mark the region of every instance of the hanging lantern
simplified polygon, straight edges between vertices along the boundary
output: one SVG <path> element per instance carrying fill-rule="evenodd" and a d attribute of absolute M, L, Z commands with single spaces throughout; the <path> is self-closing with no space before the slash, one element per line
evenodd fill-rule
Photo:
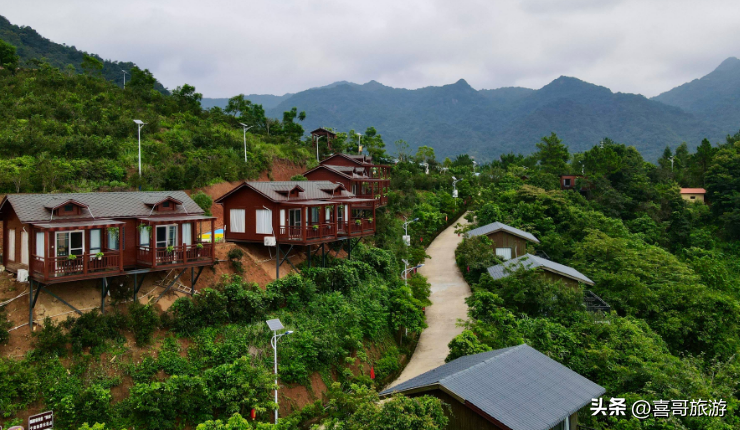
<path fill-rule="evenodd" d="M 253 420 L 257 419 L 256 418 L 256 411 L 253 407 L 250 412 L 250 418 Z"/>
<path fill-rule="evenodd" d="M 370 371 L 370 376 L 373 381 L 375 379 L 375 375 L 374 368 L 372 365 Z"/>

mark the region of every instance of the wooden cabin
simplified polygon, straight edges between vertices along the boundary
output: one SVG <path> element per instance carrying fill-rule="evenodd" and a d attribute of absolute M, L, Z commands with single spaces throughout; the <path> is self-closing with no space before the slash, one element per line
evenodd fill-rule
<path fill-rule="evenodd" d="M 528 270 L 541 270 L 544 276 L 553 281 L 561 281 L 567 285 L 576 286 L 580 283 L 591 286 L 595 283 L 582 273 L 571 267 L 563 265 L 541 257 L 529 254 L 525 255 L 509 260 L 499 265 L 493 266 L 487 269 L 490 276 L 494 279 L 502 279 L 508 276 L 515 271 L 523 269 Z"/>
<path fill-rule="evenodd" d="M 325 181 L 284 181 L 282 182 L 244 182 L 214 201 L 224 206 L 225 236 L 226 241 L 241 242 L 265 243 L 266 238 L 275 238 L 276 243 L 285 244 L 303 245 L 332 242 L 345 237 L 360 237 L 375 234 L 374 216 L 375 210 L 374 200 L 357 198 L 340 183 Z"/>
<path fill-rule="evenodd" d="M 562 190 L 575 190 L 580 192 L 589 191 L 591 186 L 586 182 L 587 178 L 582 175 L 560 175 L 560 185 Z M 582 182 L 579 188 L 577 183 L 580 179 Z"/>
<path fill-rule="evenodd" d="M 44 284 L 51 284 L 119 275 L 130 269 L 143 268 L 166 270 L 183 267 L 211 265 L 214 261 L 212 244 L 199 242 L 199 232 L 204 221 L 213 232 L 213 217 L 205 216 L 203 211 L 184 191 L 167 192 L 110 192 L 63 194 L 12 194 L 5 197 L 0 205 L 0 214 L 3 224 L 3 263 L 10 272 L 27 269 L 30 278 Z"/>
<path fill-rule="evenodd" d="M 358 198 L 375 199 L 378 207 L 387 205 L 387 194 L 390 188 L 390 166 L 373 164 L 371 157 L 364 155 L 335 154 L 321 161 L 319 166 L 304 173 L 305 177 L 312 181 L 324 180 L 341 183 Z"/>
<path fill-rule="evenodd" d="M 5 197 L 0 204 L 3 230 L 3 247 L 2 264 L 11 272 L 28 271 L 32 298 L 29 302 L 29 325 L 32 325 L 33 308 L 41 289 L 53 295 L 44 286 L 82 280 L 100 279 L 103 286 L 101 304 L 102 309 L 110 277 L 133 274 L 135 278 L 134 299 L 140 285 L 136 277 L 141 274 L 141 282 L 148 272 L 178 270 L 177 280 L 186 270 L 191 269 L 191 292 L 204 267 L 215 264 L 213 243 L 202 242 L 200 233 L 204 227 L 214 231 L 214 217 L 209 216 L 183 191 L 166 192 L 112 192 L 53 194 L 12 194 Z M 198 267 L 198 276 L 193 274 Z M 34 296 L 34 283 L 37 287 Z"/>
<path fill-rule="evenodd" d="M 706 190 L 702 188 L 681 188 L 680 193 L 681 196 L 684 200 L 692 202 L 698 202 L 705 203 Z"/>
<path fill-rule="evenodd" d="M 484 235 L 493 241 L 496 254 L 504 260 L 508 260 L 519 257 L 527 253 L 527 242 L 539 244 L 539 240 L 532 234 L 499 222 L 495 222 L 469 231 L 465 236 L 472 237 Z"/>
<path fill-rule="evenodd" d="M 380 392 L 380 397 L 385 398 L 399 392 L 411 397 L 430 395 L 438 398 L 450 406 L 445 412 L 449 420 L 448 428 L 462 430 L 574 430 L 578 428 L 578 411 L 585 409 L 592 401 L 605 393 L 605 389 L 527 345 L 521 345 L 462 357 Z"/>

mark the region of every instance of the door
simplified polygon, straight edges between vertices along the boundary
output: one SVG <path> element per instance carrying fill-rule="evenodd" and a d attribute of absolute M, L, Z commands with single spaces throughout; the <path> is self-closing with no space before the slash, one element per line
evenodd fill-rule
<path fill-rule="evenodd" d="M 345 206 L 340 204 L 337 208 L 337 227 L 338 231 L 344 231 L 345 211 Z"/>
<path fill-rule="evenodd" d="M 300 238 L 302 230 L 302 209 L 289 209 L 289 217 L 288 224 L 289 222 L 288 234 L 289 238 Z"/>
<path fill-rule="evenodd" d="M 21 263 L 28 266 L 29 262 L 29 237 L 28 232 L 22 230 L 21 235 Z"/>
<path fill-rule="evenodd" d="M 56 233 L 56 264 L 57 270 L 64 268 L 66 273 L 81 270 L 82 266 L 82 259 L 74 258 L 70 258 L 71 255 L 78 257 L 85 253 L 84 244 L 84 231 L 65 231 Z"/>
<path fill-rule="evenodd" d="M 175 246 L 177 242 L 177 225 L 171 225 L 156 226 L 156 248 L 165 248 L 169 246 Z"/>
<path fill-rule="evenodd" d="M 9 262 L 16 262 L 16 229 L 8 229 L 8 241 L 7 258 Z"/>

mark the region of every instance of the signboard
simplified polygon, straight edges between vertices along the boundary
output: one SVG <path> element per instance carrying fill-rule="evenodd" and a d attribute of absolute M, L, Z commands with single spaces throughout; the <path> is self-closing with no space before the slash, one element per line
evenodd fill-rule
<path fill-rule="evenodd" d="M 452 193 L 452 197 L 454 198 L 458 198 L 458 190 L 456 189 L 454 189 Z"/>
<path fill-rule="evenodd" d="M 49 411 L 28 417 L 28 430 L 45 430 L 53 428 L 53 411 Z"/>
<path fill-rule="evenodd" d="M 264 246 L 267 246 L 272 247 L 276 246 L 276 237 L 274 236 L 265 236 L 264 239 Z"/>
<path fill-rule="evenodd" d="M 406 247 L 411 245 L 411 236 L 409 235 L 403 235 L 403 241 Z"/>

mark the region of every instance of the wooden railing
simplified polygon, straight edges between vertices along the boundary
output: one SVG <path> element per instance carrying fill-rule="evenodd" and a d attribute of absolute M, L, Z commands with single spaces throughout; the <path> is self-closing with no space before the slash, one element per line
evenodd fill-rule
<path fill-rule="evenodd" d="M 120 254 L 116 252 L 114 253 L 108 252 L 99 258 L 94 254 L 85 254 L 79 255 L 72 259 L 67 256 L 45 258 L 40 256 L 34 255 L 31 256 L 31 272 L 36 276 L 43 278 L 53 278 L 67 276 L 82 276 L 94 273 L 109 271 L 120 271 Z"/>
<path fill-rule="evenodd" d="M 152 255 L 152 248 L 145 246 L 139 246 L 137 250 L 137 263 L 140 265 L 152 266 L 180 264 L 197 261 L 207 261 L 212 260 L 212 244 L 207 242 L 198 244 L 174 246 L 170 249 L 167 247 L 160 247 L 154 248 L 154 255 Z"/>
<path fill-rule="evenodd" d="M 337 234 L 337 227 L 335 223 L 325 223 L 321 224 L 314 224 L 306 226 L 280 226 L 278 237 L 284 240 L 293 240 L 297 241 L 310 240 L 316 240 L 326 238 L 335 238 Z"/>

